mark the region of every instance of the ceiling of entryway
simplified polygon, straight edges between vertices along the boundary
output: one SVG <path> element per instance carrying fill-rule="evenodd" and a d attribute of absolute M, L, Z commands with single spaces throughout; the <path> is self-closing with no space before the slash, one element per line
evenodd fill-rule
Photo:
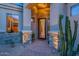
<path fill-rule="evenodd" d="M 48 3 L 29 3 L 27 7 L 29 9 L 32 11 L 32 16 L 36 15 L 38 18 L 46 18 L 47 17 L 48 18 L 50 14 L 50 4 Z"/>

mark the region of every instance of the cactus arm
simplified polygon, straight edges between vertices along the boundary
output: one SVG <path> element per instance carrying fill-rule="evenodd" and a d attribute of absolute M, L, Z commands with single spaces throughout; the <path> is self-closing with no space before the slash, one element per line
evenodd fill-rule
<path fill-rule="evenodd" d="M 70 21 L 68 17 L 69 16 L 66 16 L 66 20 L 65 23 L 66 21 L 65 26 L 65 39 L 66 43 L 64 44 L 66 44 L 65 51 L 66 55 L 70 55 L 72 50 L 72 46 L 71 48 L 72 42 L 72 34 L 70 25 Z"/>
<path fill-rule="evenodd" d="M 68 53 L 67 51 L 68 55 L 72 55 L 72 34 L 71 30 L 70 21 L 68 17 L 68 25 L 67 23 L 68 26 L 67 33 L 68 45 Z"/>
<path fill-rule="evenodd" d="M 73 38 L 72 45 L 73 47 L 77 36 L 77 31 L 78 25 L 78 21 L 74 21 L 75 26 L 74 27 L 74 31 Z"/>
<path fill-rule="evenodd" d="M 63 30 L 62 27 L 62 23 L 63 15 L 59 15 L 59 36 L 61 47 L 59 47 L 60 54 L 63 55 L 62 46 L 63 48 L 62 41 L 61 43 L 62 39 Z"/>
<path fill-rule="evenodd" d="M 61 49 L 61 55 L 65 55 L 65 50 L 64 52 L 65 48 L 65 45 L 64 36 L 62 24 L 63 15 L 60 15 L 59 18 L 59 31 L 60 29 L 59 33 L 59 37 L 61 42 L 61 46 L 60 51 Z"/>
<path fill-rule="evenodd" d="M 75 26 L 74 27 L 74 31 L 72 43 L 72 48 L 74 48 L 74 46 L 77 35 L 78 23 L 78 21 L 74 21 Z M 72 54 L 76 55 L 77 53 L 78 51 L 79 53 L 79 45 L 78 43 L 77 50 L 76 49 L 75 53 L 71 54 L 74 55 Z M 74 51 L 74 50 L 73 49 L 73 51 Z"/>
<path fill-rule="evenodd" d="M 61 48 L 60 46 L 61 55 L 76 55 L 77 52 L 79 52 L 79 46 L 78 44 L 77 51 L 75 51 L 73 50 L 75 42 L 77 36 L 78 22 L 79 21 L 74 21 L 75 26 L 74 27 L 74 33 L 72 38 L 72 33 L 70 24 L 70 20 L 69 20 L 68 16 L 66 16 L 65 27 L 65 33 L 64 35 L 63 30 L 62 23 L 63 15 L 60 15 L 59 20 L 59 38 L 61 42 Z"/>
<path fill-rule="evenodd" d="M 78 43 L 77 50 L 76 52 L 78 53 L 79 51 L 79 45 Z"/>
<path fill-rule="evenodd" d="M 68 27 L 67 26 L 68 30 L 67 28 L 67 33 L 68 37 L 67 35 L 68 40 L 68 44 L 71 44 L 72 38 L 72 34 L 71 30 L 70 21 L 71 20 L 67 19 L 68 21 L 68 25 L 67 23 Z"/>
<path fill-rule="evenodd" d="M 63 31 L 62 24 L 63 15 L 60 15 L 59 20 L 59 28 L 61 36 L 63 35 Z"/>
<path fill-rule="evenodd" d="M 65 46 L 65 52 L 67 56 L 68 46 L 68 34 L 67 36 L 68 30 L 67 31 L 68 27 L 68 17 L 66 15 L 65 26 L 65 38 L 66 44 L 65 42 L 66 46 L 65 44 L 66 48 Z"/>

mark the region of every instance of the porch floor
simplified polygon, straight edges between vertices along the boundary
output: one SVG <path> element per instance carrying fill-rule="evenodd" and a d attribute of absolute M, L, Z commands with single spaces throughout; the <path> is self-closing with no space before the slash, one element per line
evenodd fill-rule
<path fill-rule="evenodd" d="M 33 56 L 31 55 L 35 56 L 39 56 L 42 55 L 40 56 L 45 55 L 52 55 L 51 49 L 49 47 L 46 41 L 47 40 L 36 40 L 26 49 L 24 49 L 28 51 L 23 51 L 21 55 L 30 55 Z"/>
<path fill-rule="evenodd" d="M 9 47 L 11 46 L 7 46 L 3 45 L 5 46 L 1 45 L 0 46 L 0 55 L 7 56 L 50 56 L 57 55 L 57 52 L 56 54 L 55 49 L 50 48 L 48 45 L 47 41 L 45 40 L 35 40 L 31 45 L 25 44 L 26 45 L 19 44 L 14 47 L 14 48 Z"/>

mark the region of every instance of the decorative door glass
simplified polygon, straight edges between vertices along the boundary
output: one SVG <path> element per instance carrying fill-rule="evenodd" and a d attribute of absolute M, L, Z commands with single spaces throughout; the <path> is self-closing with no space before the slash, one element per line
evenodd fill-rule
<path fill-rule="evenodd" d="M 40 19 L 39 22 L 39 38 L 45 38 L 45 19 Z"/>

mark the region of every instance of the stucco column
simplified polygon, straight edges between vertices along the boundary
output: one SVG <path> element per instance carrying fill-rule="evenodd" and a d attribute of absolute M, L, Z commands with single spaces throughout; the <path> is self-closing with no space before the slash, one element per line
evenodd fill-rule
<path fill-rule="evenodd" d="M 50 4 L 50 25 L 49 38 L 49 46 L 52 47 L 53 47 L 57 49 L 58 47 L 58 35 L 59 27 L 58 29 L 59 25 L 58 27 L 59 14 L 59 4 L 58 3 L 56 4 Z"/>
<path fill-rule="evenodd" d="M 67 10 L 66 4 L 62 4 L 58 3 L 56 4 L 51 4 L 50 7 L 50 33 L 49 31 L 50 35 L 50 39 L 48 40 L 52 41 L 53 44 L 50 44 L 51 47 L 53 45 L 54 48 L 58 49 L 58 47 L 62 45 L 59 44 L 62 43 L 58 41 L 60 41 L 58 35 L 59 37 L 59 32 L 58 34 L 59 30 L 59 15 L 63 15 L 64 17 L 62 21 L 63 26 L 62 24 L 63 28 L 64 31 L 65 27 L 65 19 L 67 11 L 66 8 Z M 59 42 L 59 43 L 58 44 L 58 42 Z"/>
<path fill-rule="evenodd" d="M 32 42 L 31 33 L 32 35 L 31 26 L 31 10 L 30 10 L 27 8 L 25 7 L 29 4 L 27 3 L 25 3 L 23 9 L 23 32 L 22 30 L 23 34 L 23 37 L 22 42 L 25 43 L 29 42 L 30 44 Z"/>

